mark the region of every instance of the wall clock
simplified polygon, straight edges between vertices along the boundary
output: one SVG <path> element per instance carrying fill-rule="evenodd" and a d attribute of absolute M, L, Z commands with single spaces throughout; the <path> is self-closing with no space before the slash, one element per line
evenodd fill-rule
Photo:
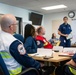
<path fill-rule="evenodd" d="M 68 13 L 68 15 L 70 18 L 74 18 L 75 16 L 75 12 L 71 11 Z"/>

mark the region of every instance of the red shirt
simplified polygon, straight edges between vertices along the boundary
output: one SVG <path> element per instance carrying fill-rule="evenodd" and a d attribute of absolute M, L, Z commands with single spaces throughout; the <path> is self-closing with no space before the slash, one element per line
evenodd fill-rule
<path fill-rule="evenodd" d="M 42 47 L 52 49 L 53 47 L 53 45 L 49 42 L 46 40 L 47 39 L 42 36 L 39 36 L 39 34 L 36 38 L 37 41 L 40 41 L 45 45 Z"/>

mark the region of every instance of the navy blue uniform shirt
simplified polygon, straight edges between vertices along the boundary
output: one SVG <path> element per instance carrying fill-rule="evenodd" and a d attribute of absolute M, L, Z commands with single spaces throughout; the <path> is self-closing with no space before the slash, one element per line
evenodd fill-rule
<path fill-rule="evenodd" d="M 18 63 L 27 68 L 32 67 L 38 69 L 40 68 L 40 63 L 37 61 L 36 61 L 27 55 L 27 53 L 23 54 L 20 54 L 23 52 L 25 52 L 21 50 L 25 50 L 24 49 L 24 46 L 20 47 L 21 46 L 18 46 L 23 44 L 17 40 L 15 41 L 10 45 L 10 49 L 9 49 L 11 54 L 15 59 Z M 21 53 L 19 52 L 21 51 Z M 22 47 L 23 47 L 23 48 L 22 49 Z"/>
<path fill-rule="evenodd" d="M 67 26 L 64 22 L 63 24 L 61 24 L 58 30 L 63 34 L 65 34 L 69 35 L 72 31 L 71 27 L 67 22 Z M 60 42 L 61 40 L 60 46 L 66 47 L 70 47 L 71 46 L 71 42 L 69 38 L 68 41 L 66 37 L 61 35 L 60 38 Z"/>
<path fill-rule="evenodd" d="M 64 22 L 62 25 L 61 24 L 58 30 L 63 34 L 70 34 L 72 32 L 71 27 L 68 23 L 67 26 Z"/>
<path fill-rule="evenodd" d="M 26 40 L 24 44 L 24 46 L 26 50 L 26 52 L 29 54 L 38 52 L 37 51 L 37 43 L 35 39 L 36 38 L 34 38 L 30 36 L 26 39 Z"/>
<path fill-rule="evenodd" d="M 21 41 L 23 43 L 24 43 L 24 39 L 22 35 L 20 34 L 14 34 L 13 36 L 17 39 Z"/>

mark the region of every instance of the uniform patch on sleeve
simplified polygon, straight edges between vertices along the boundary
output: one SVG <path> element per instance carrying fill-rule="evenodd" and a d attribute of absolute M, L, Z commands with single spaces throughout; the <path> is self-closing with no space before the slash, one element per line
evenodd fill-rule
<path fill-rule="evenodd" d="M 23 45 L 21 44 L 19 44 L 18 47 L 18 52 L 22 55 L 23 55 L 27 52 L 26 51 Z"/>
<path fill-rule="evenodd" d="M 40 45 L 40 41 L 37 41 L 37 45 Z"/>

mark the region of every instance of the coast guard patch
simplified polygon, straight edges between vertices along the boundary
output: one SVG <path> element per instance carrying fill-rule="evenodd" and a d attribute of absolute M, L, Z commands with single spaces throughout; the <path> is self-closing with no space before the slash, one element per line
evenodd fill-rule
<path fill-rule="evenodd" d="M 22 55 L 23 55 L 27 52 L 26 51 L 23 45 L 21 44 L 19 45 L 18 46 L 18 52 Z"/>

